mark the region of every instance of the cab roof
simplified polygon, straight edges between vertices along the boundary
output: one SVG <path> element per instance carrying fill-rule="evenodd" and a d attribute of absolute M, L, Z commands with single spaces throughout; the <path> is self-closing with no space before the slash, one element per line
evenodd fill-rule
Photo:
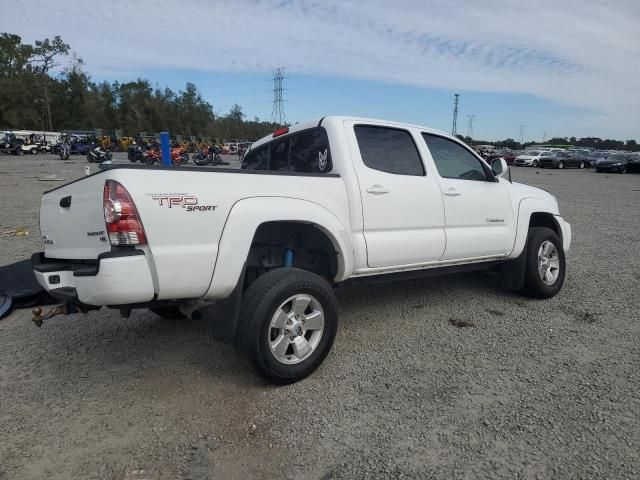
<path fill-rule="evenodd" d="M 371 118 L 352 116 L 342 116 L 330 115 L 305 122 L 292 125 L 288 127 L 287 133 L 274 137 L 272 133 L 258 140 L 252 144 L 250 150 L 252 150 L 276 138 L 280 138 L 304 130 L 320 126 L 332 122 L 342 123 L 344 121 L 349 121 L 383 125 L 392 127 L 403 128 L 412 128 L 419 129 L 428 133 L 433 133 L 451 138 L 454 138 L 449 134 L 442 131 L 418 125 L 407 123 Z"/>

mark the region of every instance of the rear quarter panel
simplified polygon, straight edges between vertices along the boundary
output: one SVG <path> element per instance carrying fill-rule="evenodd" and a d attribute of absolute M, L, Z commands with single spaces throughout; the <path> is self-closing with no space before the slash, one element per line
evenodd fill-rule
<path fill-rule="evenodd" d="M 341 177 L 284 175 L 198 170 L 113 169 L 109 173 L 109 177 L 122 183 L 132 196 L 147 234 L 148 248 L 151 253 L 153 274 L 157 281 L 157 299 L 202 298 L 211 285 L 219 249 L 219 244 L 231 210 L 235 203 L 248 198 L 287 198 L 305 200 L 334 213 L 340 224 L 348 226 L 348 209 L 344 185 Z M 244 245 L 252 238 L 255 231 L 252 227 L 235 235 L 240 235 Z M 287 207 L 285 203 L 279 206 L 280 211 L 268 216 L 287 219 Z M 234 255 L 245 255 L 249 252 L 233 249 Z M 258 212 L 247 211 L 244 215 L 258 215 Z M 251 225 L 261 223 L 252 220 Z"/>

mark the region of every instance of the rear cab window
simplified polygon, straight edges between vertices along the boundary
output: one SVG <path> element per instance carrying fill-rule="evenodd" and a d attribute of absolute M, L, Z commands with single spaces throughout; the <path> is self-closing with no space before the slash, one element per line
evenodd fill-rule
<path fill-rule="evenodd" d="M 325 129 L 318 127 L 297 132 L 275 139 L 248 152 L 243 160 L 241 168 L 248 170 L 283 171 L 309 173 L 330 173 L 333 168 L 328 138 Z"/>
<path fill-rule="evenodd" d="M 398 175 L 425 176 L 425 171 L 417 147 L 409 131 L 402 129 L 370 125 L 354 125 L 354 131 L 363 162 L 366 166 L 372 169 Z"/>

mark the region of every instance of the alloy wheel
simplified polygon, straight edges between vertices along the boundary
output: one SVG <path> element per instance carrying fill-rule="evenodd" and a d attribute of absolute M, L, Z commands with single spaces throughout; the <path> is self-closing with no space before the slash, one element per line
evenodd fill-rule
<path fill-rule="evenodd" d="M 313 353 L 320 342 L 324 329 L 324 312 L 320 303 L 314 296 L 307 294 L 297 294 L 284 301 L 276 310 L 269 325 L 268 336 L 270 351 L 276 360 L 284 364 L 290 365 L 299 363 L 306 359 Z"/>
<path fill-rule="evenodd" d="M 538 271 L 540 278 L 546 285 L 551 286 L 557 281 L 560 270 L 560 259 L 558 251 L 555 245 L 550 240 L 545 240 L 541 245 L 538 251 L 538 257 L 537 261 L 538 265 Z"/>

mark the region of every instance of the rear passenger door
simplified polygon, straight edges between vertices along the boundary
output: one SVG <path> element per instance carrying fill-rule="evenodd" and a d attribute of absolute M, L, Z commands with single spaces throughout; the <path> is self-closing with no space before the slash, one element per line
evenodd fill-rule
<path fill-rule="evenodd" d="M 439 260 L 443 253 L 445 245 L 443 203 L 438 185 L 433 175 L 427 175 L 416 145 L 417 140 L 409 130 L 378 125 L 346 122 L 345 127 L 362 200 L 364 232 L 367 251 L 367 263 L 369 267 L 399 266 L 417 264 Z"/>

